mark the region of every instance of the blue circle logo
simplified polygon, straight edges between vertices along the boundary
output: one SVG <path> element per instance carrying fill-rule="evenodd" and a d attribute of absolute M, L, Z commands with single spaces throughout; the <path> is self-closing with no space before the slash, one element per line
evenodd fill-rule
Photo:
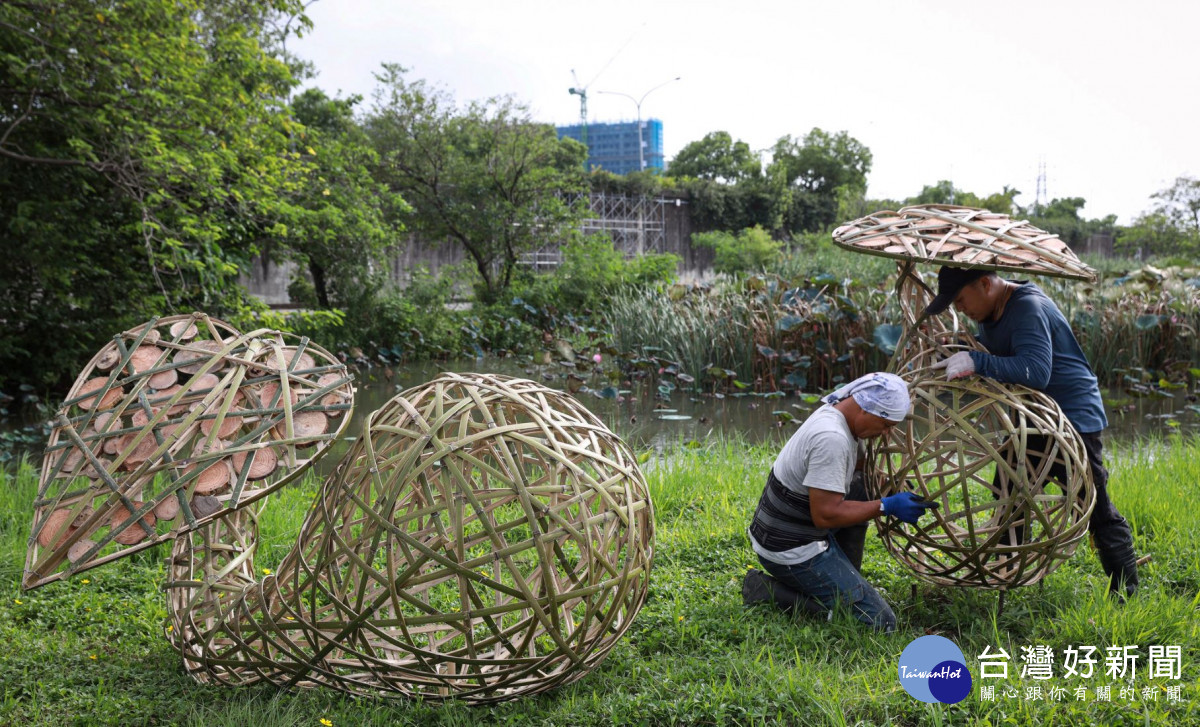
<path fill-rule="evenodd" d="M 972 679 L 961 650 L 950 640 L 940 636 L 930 635 L 916 638 L 903 651 L 899 660 L 898 672 L 901 685 L 913 697 L 923 702 L 951 704 L 962 701 L 971 691 Z"/>

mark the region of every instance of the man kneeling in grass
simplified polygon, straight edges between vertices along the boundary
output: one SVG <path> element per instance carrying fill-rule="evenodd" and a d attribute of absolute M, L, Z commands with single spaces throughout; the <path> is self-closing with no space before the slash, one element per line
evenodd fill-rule
<path fill-rule="evenodd" d="M 856 619 L 881 631 L 895 631 L 896 619 L 892 609 L 860 572 L 867 521 L 886 515 L 914 524 L 931 504 L 906 491 L 877 500 L 866 500 L 858 441 L 881 436 L 906 417 L 911 406 L 906 382 L 890 373 L 873 373 L 859 378 L 822 399 L 823 403 L 787 442 L 775 460 L 749 530 L 751 544 L 766 572 L 750 569 L 742 585 L 745 604 L 772 603 L 787 611 L 829 612 L 840 602 L 849 606 Z"/>

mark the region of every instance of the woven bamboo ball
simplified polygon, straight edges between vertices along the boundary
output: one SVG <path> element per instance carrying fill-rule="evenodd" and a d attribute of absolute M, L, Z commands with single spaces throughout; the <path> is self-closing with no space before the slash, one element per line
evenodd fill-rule
<path fill-rule="evenodd" d="M 312 342 L 265 329 L 244 333 L 202 312 L 156 319 L 114 336 L 84 367 L 53 422 L 44 457 L 23 585 L 30 589 L 176 537 L 216 517 L 259 500 L 300 473 L 327 449 L 348 422 L 353 392 L 345 366 Z"/>
<path fill-rule="evenodd" d="M 357 694 L 493 702 L 533 694 L 577 680 L 600 663 L 630 625 L 646 597 L 653 550 L 653 512 L 645 481 L 629 448 L 571 396 L 532 381 L 482 374 L 448 374 L 401 393 L 367 418 L 363 431 L 326 484 L 301 530 L 296 547 L 273 574 L 252 587 L 243 585 L 253 569 L 241 559 L 228 584 L 239 596 L 221 600 L 207 565 L 217 545 L 247 536 L 212 531 L 177 541 L 172 578 L 191 598 L 172 597 L 172 617 L 188 669 L 200 680 L 244 684 L 265 679 L 282 685 L 331 686 Z M 226 548 L 224 573 L 234 561 Z"/>
<path fill-rule="evenodd" d="M 875 446 L 874 468 L 884 496 L 908 489 L 939 504 L 914 526 L 892 519 L 881 523 L 881 535 L 889 553 L 930 584 L 1005 589 L 1035 583 L 1070 557 L 1085 534 L 1095 495 L 1082 443 L 1058 406 L 1041 392 L 975 377 L 947 382 L 938 378 L 916 378 L 908 371 L 914 403 L 912 417 Z"/>

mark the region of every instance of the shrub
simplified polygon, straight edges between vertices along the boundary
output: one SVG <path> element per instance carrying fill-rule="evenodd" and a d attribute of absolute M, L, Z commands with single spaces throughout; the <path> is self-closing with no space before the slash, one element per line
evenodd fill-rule
<path fill-rule="evenodd" d="M 782 243 L 772 239 L 769 233 L 757 225 L 744 229 L 736 235 L 728 232 L 718 231 L 692 234 L 693 245 L 713 249 L 715 254 L 714 268 L 717 272 L 730 274 L 759 271 L 779 257 Z"/>

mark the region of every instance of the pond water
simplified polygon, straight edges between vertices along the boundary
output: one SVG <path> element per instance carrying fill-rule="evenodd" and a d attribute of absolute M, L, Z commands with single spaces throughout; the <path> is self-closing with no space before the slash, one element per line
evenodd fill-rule
<path fill-rule="evenodd" d="M 535 365 L 522 364 L 514 359 L 485 358 L 445 362 L 428 362 L 396 368 L 376 367 L 357 373 L 355 413 L 342 438 L 318 464 L 318 472 L 323 476 L 330 473 L 338 459 L 361 430 L 366 415 L 403 390 L 435 378 L 440 372 L 487 372 L 537 380 L 557 389 L 566 389 L 568 373 L 583 378 L 583 386 L 575 396 L 636 450 L 660 451 L 686 443 L 704 443 L 714 439 L 735 438 L 750 444 L 780 445 L 818 404 L 817 396 L 734 394 L 719 398 L 674 390 L 668 398 L 661 397 L 655 384 L 644 381 L 620 382 L 619 395 L 612 397 L 618 389 L 599 370 L 567 368 L 559 364 Z M 1172 398 L 1156 397 L 1133 398 L 1118 390 L 1105 397 L 1110 425 L 1105 437 L 1111 442 L 1127 441 L 1142 437 L 1160 436 L 1171 431 L 1200 432 L 1200 407 L 1180 390 Z M 40 456 L 40 444 L 31 437 L 24 450 L 36 457 Z M 0 430 L 14 428 L 15 422 L 0 423 Z M 607 397 L 599 395 L 607 388 Z"/>
<path fill-rule="evenodd" d="M 416 364 L 396 369 L 376 368 L 359 373 L 354 417 L 344 435 L 348 441 L 360 434 L 364 417 L 401 391 L 433 379 L 442 372 L 487 372 L 541 381 L 553 388 L 566 389 L 568 373 L 584 378 L 584 385 L 575 396 L 636 450 L 651 449 L 656 451 L 691 442 L 703 444 L 711 439 L 735 437 L 750 444 L 782 444 L 819 403 L 816 395 L 792 396 L 726 395 L 723 399 L 675 390 L 668 399 L 660 398 L 656 386 L 644 381 L 621 382 L 619 398 L 605 398 L 599 394 L 612 383 L 598 371 L 569 369 L 557 364 L 525 366 L 512 359 L 474 359 Z M 1185 432 L 1200 432 L 1200 409 L 1181 391 L 1174 398 L 1154 397 L 1134 398 L 1119 390 L 1105 396 L 1110 425 L 1105 438 L 1111 441 L 1127 441 L 1143 437 L 1160 436 L 1176 429 Z M 322 464 L 329 469 L 347 445 L 341 443 Z"/>

